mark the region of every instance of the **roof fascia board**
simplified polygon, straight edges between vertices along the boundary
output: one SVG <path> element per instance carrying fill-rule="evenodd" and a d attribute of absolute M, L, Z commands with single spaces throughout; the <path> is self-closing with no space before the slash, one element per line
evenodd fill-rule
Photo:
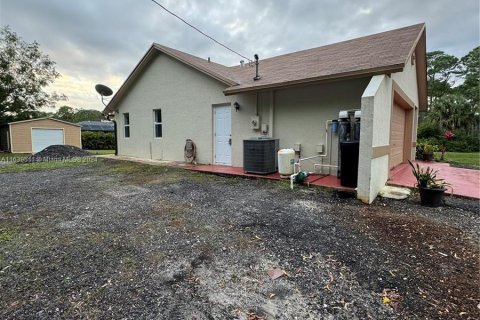
<path fill-rule="evenodd" d="M 153 54 L 154 47 L 153 43 L 146 52 L 123 83 L 104 109 L 103 114 L 114 111 L 116 109 L 117 101 L 122 98 L 125 92 L 128 91 L 129 86 L 136 78 L 140 72 L 145 66 L 149 61 Z"/>
<path fill-rule="evenodd" d="M 421 29 L 418 34 L 414 42 L 412 47 L 409 52 L 409 53 L 406 58 L 405 64 L 409 63 L 408 62 L 408 61 L 415 51 L 417 47 L 417 45 L 422 37 L 425 31 L 425 24 L 423 24 Z"/>
<path fill-rule="evenodd" d="M 426 30 L 424 29 L 421 37 L 416 47 L 415 55 L 416 57 L 415 62 L 417 78 L 417 85 L 419 104 L 419 111 L 428 111 L 428 95 L 427 74 L 426 67 L 427 69 L 426 46 Z"/>
<path fill-rule="evenodd" d="M 285 88 L 318 83 L 330 81 L 341 80 L 371 76 L 382 74 L 392 73 L 399 72 L 403 71 L 404 65 L 402 62 L 402 64 L 392 65 L 393 66 L 372 69 L 361 71 L 356 71 L 343 73 L 307 79 L 303 79 L 279 83 L 273 84 L 262 85 L 253 87 L 247 87 L 236 89 L 233 87 L 228 88 L 223 91 L 226 96 L 240 93 L 263 90 L 268 89 Z"/>
<path fill-rule="evenodd" d="M 232 86 L 238 83 L 228 79 L 208 70 L 197 65 L 193 64 L 189 62 L 177 55 L 173 53 L 166 50 L 164 50 L 160 47 L 156 47 L 154 43 L 155 48 L 165 54 L 201 72 L 206 74 L 215 79 L 225 84 Z"/>

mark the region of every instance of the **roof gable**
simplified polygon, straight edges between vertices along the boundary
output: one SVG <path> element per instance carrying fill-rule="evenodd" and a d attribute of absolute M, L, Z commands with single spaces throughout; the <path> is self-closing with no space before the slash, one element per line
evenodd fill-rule
<path fill-rule="evenodd" d="M 50 117 L 44 117 L 42 118 L 38 118 L 25 120 L 12 122 L 8 123 L 8 125 L 14 125 L 20 123 L 30 122 L 44 120 L 49 120 L 59 122 L 70 125 L 81 127 L 80 125 L 73 123 Z"/>
<path fill-rule="evenodd" d="M 221 82 L 228 86 L 237 85 L 237 83 L 233 78 L 233 74 L 229 68 L 220 64 L 214 63 L 198 57 L 155 43 L 154 42 L 145 54 L 110 101 L 104 111 L 104 114 L 115 110 L 118 104 L 130 87 L 143 72 L 148 63 L 159 53 L 165 54 Z"/>

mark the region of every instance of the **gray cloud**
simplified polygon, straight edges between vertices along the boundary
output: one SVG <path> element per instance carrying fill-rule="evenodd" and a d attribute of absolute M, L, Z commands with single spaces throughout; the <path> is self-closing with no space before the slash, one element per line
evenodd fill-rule
<path fill-rule="evenodd" d="M 202 30 L 243 54 L 251 58 L 255 52 L 262 58 L 323 45 L 422 22 L 427 24 L 427 50 L 442 50 L 457 56 L 462 56 L 479 44 L 479 1 L 459 1 L 454 4 L 449 0 L 426 1 L 410 0 L 361 1 L 349 0 L 342 1 L 328 0 L 256 0 L 213 0 L 193 1 L 158 0 L 163 4 Z M 148 0 L 90 0 L 76 1 L 54 0 L 0 0 L 0 25 L 8 25 L 27 41 L 38 41 L 43 51 L 47 53 L 57 62 L 58 70 L 68 79 L 78 79 L 78 88 L 85 87 L 74 92 L 69 86 L 59 87 L 66 89 L 72 106 L 101 108 L 92 88 L 97 82 L 110 81 L 115 83 L 105 83 L 117 89 L 153 41 L 228 65 L 236 64 L 242 59 L 210 41 L 171 16 Z"/>

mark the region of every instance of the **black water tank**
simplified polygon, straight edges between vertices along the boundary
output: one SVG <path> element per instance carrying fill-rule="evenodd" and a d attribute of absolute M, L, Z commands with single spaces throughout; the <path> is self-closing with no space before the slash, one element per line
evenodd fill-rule
<path fill-rule="evenodd" d="M 359 141 L 349 141 L 347 142 L 340 142 L 341 158 L 340 178 L 342 186 L 355 188 L 357 186 L 358 170 L 359 148 Z"/>

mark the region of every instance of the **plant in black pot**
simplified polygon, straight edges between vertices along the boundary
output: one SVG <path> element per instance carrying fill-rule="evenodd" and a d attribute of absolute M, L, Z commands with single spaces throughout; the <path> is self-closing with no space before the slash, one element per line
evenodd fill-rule
<path fill-rule="evenodd" d="M 433 161 L 433 157 L 435 149 L 435 148 L 433 145 L 427 144 L 425 146 L 424 144 L 423 156 L 423 160 L 426 161 Z"/>
<path fill-rule="evenodd" d="M 450 186 L 450 185 L 442 179 L 438 179 L 437 176 L 438 170 L 435 170 L 429 167 L 421 168 L 417 163 L 415 167 L 412 162 L 409 161 L 409 163 L 412 168 L 412 172 L 417 181 L 416 187 L 418 187 L 420 194 L 421 204 L 425 206 L 436 207 L 440 206 L 442 204 L 446 188 Z"/>

